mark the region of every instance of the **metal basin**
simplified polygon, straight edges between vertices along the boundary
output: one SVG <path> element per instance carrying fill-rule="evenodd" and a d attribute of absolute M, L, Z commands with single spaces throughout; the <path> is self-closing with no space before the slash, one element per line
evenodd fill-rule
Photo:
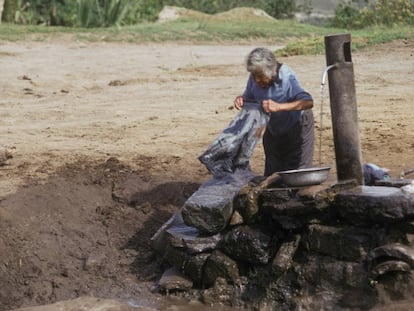
<path fill-rule="evenodd" d="M 331 167 L 316 167 L 303 169 L 283 171 L 277 173 L 281 178 L 283 183 L 287 186 L 293 187 L 297 187 L 315 185 L 319 184 L 327 180 L 329 173 Z"/>

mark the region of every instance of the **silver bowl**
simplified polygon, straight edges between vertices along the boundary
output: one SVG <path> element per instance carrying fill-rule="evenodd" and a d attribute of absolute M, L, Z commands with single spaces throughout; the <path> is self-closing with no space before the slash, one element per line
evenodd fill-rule
<path fill-rule="evenodd" d="M 314 185 L 320 184 L 327 180 L 329 173 L 330 169 L 329 165 L 325 167 L 317 167 L 294 170 L 291 170 L 278 172 L 278 174 L 281 178 L 284 184 L 291 187 L 298 187 Z"/>

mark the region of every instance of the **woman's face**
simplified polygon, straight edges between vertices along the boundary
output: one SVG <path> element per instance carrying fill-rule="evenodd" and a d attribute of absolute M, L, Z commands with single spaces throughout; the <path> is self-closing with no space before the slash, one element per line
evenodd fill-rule
<path fill-rule="evenodd" d="M 261 71 L 259 72 L 252 72 L 252 76 L 255 82 L 258 86 L 262 88 L 266 88 L 269 86 L 271 79 Z"/>

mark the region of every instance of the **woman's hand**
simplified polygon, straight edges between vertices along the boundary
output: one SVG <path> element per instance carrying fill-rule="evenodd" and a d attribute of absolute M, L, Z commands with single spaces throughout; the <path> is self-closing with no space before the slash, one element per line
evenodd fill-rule
<path fill-rule="evenodd" d="M 277 112 L 281 110 L 281 104 L 270 99 L 266 100 L 263 100 L 262 103 L 262 107 L 264 111 L 268 113 Z"/>
<path fill-rule="evenodd" d="M 237 110 L 241 110 L 243 106 L 243 96 L 237 96 L 234 101 L 234 106 Z"/>

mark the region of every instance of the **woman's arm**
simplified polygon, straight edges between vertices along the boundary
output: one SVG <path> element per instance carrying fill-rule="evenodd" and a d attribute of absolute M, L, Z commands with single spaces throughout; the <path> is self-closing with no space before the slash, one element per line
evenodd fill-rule
<path fill-rule="evenodd" d="M 266 100 L 262 100 L 262 106 L 265 112 L 272 112 L 287 111 L 291 111 L 304 110 L 313 108 L 313 100 L 302 100 L 302 99 L 291 102 L 285 103 L 280 103 L 270 99 Z"/>

